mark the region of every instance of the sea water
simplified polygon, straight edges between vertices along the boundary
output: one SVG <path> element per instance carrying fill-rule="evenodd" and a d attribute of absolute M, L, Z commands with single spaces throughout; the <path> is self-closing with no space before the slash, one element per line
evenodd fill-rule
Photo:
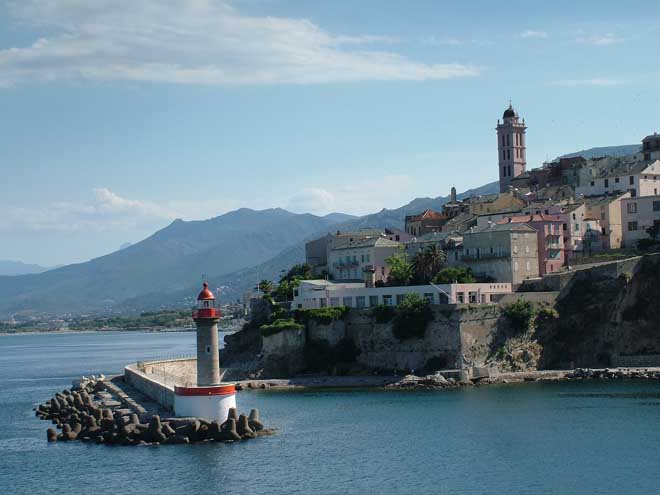
<path fill-rule="evenodd" d="M 437 392 L 368 391 L 364 390 L 288 392 L 264 391 L 241 392 L 236 396 L 241 412 L 258 406 L 265 425 L 279 429 L 277 435 L 240 443 L 149 447 L 112 447 L 78 442 L 47 444 L 45 430 L 52 425 L 35 417 L 32 408 L 71 384 L 72 379 L 83 374 L 121 372 L 123 365 L 141 359 L 194 352 L 194 333 L 99 332 L 84 334 L 53 334 L 0 336 L 0 486 L 5 494 L 190 494 L 363 494 L 546 493 L 569 494 L 644 494 L 660 492 L 660 383 L 639 381 L 581 382 L 489 386 Z"/>

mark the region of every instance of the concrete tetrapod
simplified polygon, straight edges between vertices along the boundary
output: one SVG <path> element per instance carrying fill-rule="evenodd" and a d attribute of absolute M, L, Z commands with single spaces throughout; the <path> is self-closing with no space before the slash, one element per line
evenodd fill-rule
<path fill-rule="evenodd" d="M 255 408 L 251 410 L 249 415 L 248 422 L 251 429 L 257 432 L 263 430 L 264 426 L 260 419 L 259 414 L 259 410 Z"/>
<path fill-rule="evenodd" d="M 237 430 L 238 433 L 242 439 L 251 439 L 256 437 L 256 433 L 250 428 L 248 418 L 245 414 L 241 414 L 238 421 Z"/>
<path fill-rule="evenodd" d="M 221 428 L 221 434 L 220 436 L 222 441 L 236 441 L 241 440 L 241 436 L 238 433 L 236 429 L 236 422 L 233 418 L 226 420 L 223 424 Z"/>

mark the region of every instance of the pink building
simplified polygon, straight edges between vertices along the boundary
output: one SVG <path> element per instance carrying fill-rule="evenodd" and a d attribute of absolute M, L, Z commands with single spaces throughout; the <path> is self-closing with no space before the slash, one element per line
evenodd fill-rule
<path fill-rule="evenodd" d="M 563 225 L 565 222 L 561 215 L 531 214 L 533 215 L 511 216 L 498 221 L 499 224 L 511 223 L 522 224 L 527 224 L 538 232 L 538 248 L 539 270 L 540 274 L 552 273 L 561 269 L 565 262 Z"/>

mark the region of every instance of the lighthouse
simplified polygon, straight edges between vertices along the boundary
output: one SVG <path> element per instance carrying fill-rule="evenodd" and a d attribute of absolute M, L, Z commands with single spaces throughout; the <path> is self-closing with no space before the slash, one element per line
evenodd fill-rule
<path fill-rule="evenodd" d="M 218 337 L 218 321 L 221 316 L 220 310 L 216 308 L 215 298 L 205 281 L 202 289 L 197 298 L 197 306 L 192 315 L 196 324 L 197 374 L 196 383 L 175 386 L 175 396 L 174 407 L 176 415 L 182 417 L 198 417 L 223 422 L 227 419 L 229 408 L 236 408 L 235 391 L 235 384 L 221 382 Z"/>

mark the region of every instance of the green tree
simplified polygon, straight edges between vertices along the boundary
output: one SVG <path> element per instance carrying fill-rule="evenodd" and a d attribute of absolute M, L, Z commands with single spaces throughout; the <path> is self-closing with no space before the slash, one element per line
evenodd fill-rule
<path fill-rule="evenodd" d="M 446 258 L 445 253 L 434 244 L 425 248 L 414 255 L 412 261 L 412 265 L 414 270 L 415 278 L 418 282 L 425 284 L 432 280 L 435 275 L 441 270 Z"/>
<path fill-rule="evenodd" d="M 301 280 L 308 280 L 313 278 L 312 267 L 308 264 L 296 264 L 285 274 L 280 279 L 280 281 L 275 291 L 276 297 L 279 301 L 288 301 L 292 300 L 294 291 L 299 285 Z"/>
<path fill-rule="evenodd" d="M 437 284 L 467 283 L 475 283 L 475 278 L 470 268 L 462 267 L 447 267 L 443 269 L 434 277 L 433 282 Z"/>
<path fill-rule="evenodd" d="M 385 260 L 390 270 L 389 277 L 389 282 L 394 285 L 407 285 L 413 277 L 414 273 L 413 267 L 408 260 L 404 250 L 399 250 Z"/>

